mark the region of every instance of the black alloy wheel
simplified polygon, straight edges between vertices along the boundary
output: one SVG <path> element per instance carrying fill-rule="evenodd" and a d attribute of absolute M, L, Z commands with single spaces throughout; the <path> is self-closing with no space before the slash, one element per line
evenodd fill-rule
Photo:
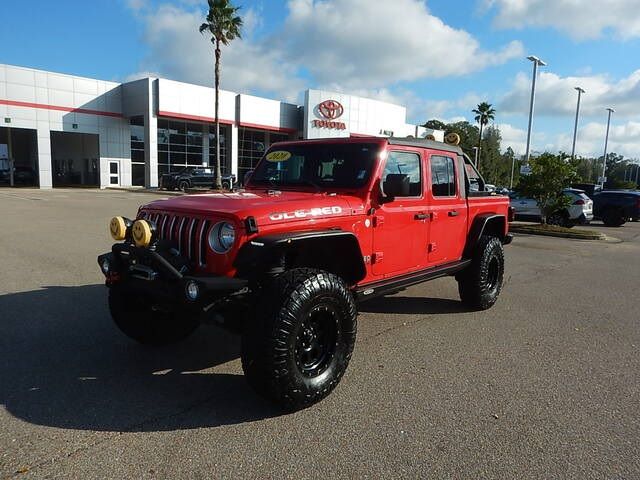
<path fill-rule="evenodd" d="M 339 323 L 336 311 L 330 304 L 322 304 L 314 307 L 308 314 L 301 325 L 296 337 L 295 352 L 296 365 L 303 375 L 310 378 L 318 376 L 325 371 L 335 353 L 337 340 L 339 333 Z"/>

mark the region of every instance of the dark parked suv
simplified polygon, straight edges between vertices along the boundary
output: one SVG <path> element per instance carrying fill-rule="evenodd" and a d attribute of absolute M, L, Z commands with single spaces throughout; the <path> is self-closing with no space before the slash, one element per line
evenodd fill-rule
<path fill-rule="evenodd" d="M 35 186 L 37 183 L 37 176 L 35 170 L 28 166 L 15 165 L 14 170 L 14 184 L 18 185 Z M 0 171 L 0 184 L 10 184 L 10 169 L 4 169 Z"/>
<path fill-rule="evenodd" d="M 176 172 L 162 175 L 160 182 L 160 187 L 169 190 L 179 189 L 183 191 L 189 188 L 198 187 L 206 187 L 210 188 L 215 186 L 215 174 L 213 168 L 197 167 L 188 167 Z M 230 190 L 236 182 L 235 175 L 222 175 L 222 187 Z"/>
<path fill-rule="evenodd" d="M 618 191 L 604 191 L 594 196 L 594 217 L 602 219 L 603 223 L 608 226 L 620 226 L 630 219 L 637 222 L 640 217 L 640 191 L 622 190 Z"/>

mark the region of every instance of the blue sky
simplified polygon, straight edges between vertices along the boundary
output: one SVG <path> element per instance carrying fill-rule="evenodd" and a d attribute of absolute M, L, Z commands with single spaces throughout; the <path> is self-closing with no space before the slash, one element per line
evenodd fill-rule
<path fill-rule="evenodd" d="M 471 0 L 455 2 L 440 0 L 397 0 L 385 3 L 366 0 L 237 0 L 246 23 L 242 40 L 234 42 L 223 54 L 223 88 L 298 102 L 305 88 L 316 87 L 379 98 L 408 106 L 409 121 L 419 123 L 435 117 L 445 120 L 472 119 L 470 111 L 480 100 L 492 103 L 497 111 L 496 121 L 503 134 L 503 146 L 523 151 L 532 65 L 524 58 L 533 53 L 550 64 L 540 72 L 532 146 L 534 150 L 570 150 L 577 84 L 586 89 L 577 147 L 579 155 L 602 153 L 607 105 L 616 109 L 611 136 L 612 148 L 628 157 L 640 158 L 640 18 L 636 0 L 618 0 L 614 2 L 586 2 L 577 9 L 575 0 Z M 196 30 L 205 8 L 205 0 L 60 0 L 56 2 L 36 0 L 29 2 L 7 2 L 3 9 L 3 27 L 0 31 L 0 62 L 119 81 L 146 75 L 157 75 L 193 83 L 211 84 L 211 56 L 209 46 Z"/>

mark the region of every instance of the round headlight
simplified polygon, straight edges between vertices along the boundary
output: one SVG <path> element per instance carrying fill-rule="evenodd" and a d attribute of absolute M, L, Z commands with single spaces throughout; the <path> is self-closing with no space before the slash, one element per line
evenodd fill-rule
<path fill-rule="evenodd" d="M 208 239 L 210 248 L 215 252 L 222 254 L 228 252 L 232 247 L 235 241 L 236 233 L 233 224 L 226 222 L 219 222 L 210 231 Z"/>

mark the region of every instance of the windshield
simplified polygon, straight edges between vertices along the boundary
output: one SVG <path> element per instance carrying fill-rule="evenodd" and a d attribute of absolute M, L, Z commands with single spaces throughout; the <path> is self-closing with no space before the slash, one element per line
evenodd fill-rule
<path fill-rule="evenodd" d="M 274 145 L 265 155 L 259 163 L 249 182 L 252 185 L 262 185 L 270 187 L 289 187 L 311 186 L 319 190 L 342 189 L 356 189 L 366 185 L 372 173 L 380 147 L 376 144 L 361 143 L 343 144 L 320 143 L 310 144 L 303 144 L 282 146 Z"/>

